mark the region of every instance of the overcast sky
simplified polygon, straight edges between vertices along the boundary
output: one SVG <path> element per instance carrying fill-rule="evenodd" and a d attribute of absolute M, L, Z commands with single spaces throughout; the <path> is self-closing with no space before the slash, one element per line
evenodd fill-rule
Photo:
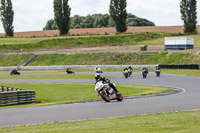
<path fill-rule="evenodd" d="M 183 23 L 180 17 L 180 10 L 179 6 L 181 0 L 127 0 L 127 12 L 135 15 L 139 17 L 145 18 L 152 21 L 158 26 L 166 26 L 183 25 Z M 48 20 L 53 18 L 54 17 L 53 10 L 53 0 L 12 0 L 14 12 L 15 12 L 14 19 L 14 28 L 15 32 L 30 31 L 38 31 L 42 30 Z M 71 16 L 78 15 L 87 16 L 85 15 L 92 14 L 101 13 L 103 14 L 108 13 L 110 0 L 69 0 L 69 4 L 71 8 Z M 198 4 L 197 3 L 198 13 L 198 20 L 200 17 L 200 1 L 198 0 L 197 0 Z M 0 33 L 4 32 L 1 22 L 0 25 Z M 198 25 L 200 25 L 200 21 L 199 20 Z"/>

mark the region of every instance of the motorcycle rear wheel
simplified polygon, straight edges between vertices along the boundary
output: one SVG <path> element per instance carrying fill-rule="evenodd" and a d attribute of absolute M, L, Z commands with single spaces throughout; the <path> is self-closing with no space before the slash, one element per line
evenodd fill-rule
<path fill-rule="evenodd" d="M 105 102 L 110 102 L 110 97 L 105 94 L 105 92 L 103 92 L 100 94 L 102 98 Z"/>

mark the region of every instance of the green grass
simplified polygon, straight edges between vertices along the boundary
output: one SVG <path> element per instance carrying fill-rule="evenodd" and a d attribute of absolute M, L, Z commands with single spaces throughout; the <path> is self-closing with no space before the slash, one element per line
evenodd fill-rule
<path fill-rule="evenodd" d="M 59 65 L 128 65 L 130 64 L 139 65 L 143 64 L 150 65 L 160 64 L 200 64 L 200 52 L 161 52 L 160 56 L 158 52 L 134 52 L 132 53 L 95 53 L 75 54 L 70 55 L 62 54 L 44 54 L 39 56 L 28 65 L 33 66 L 38 66 Z"/>
<path fill-rule="evenodd" d="M 174 112 L 166 113 L 162 113 L 143 115 L 130 116 L 113 118 L 109 118 L 94 120 L 77 121 L 71 122 L 56 122 L 48 124 L 30 125 L 19 126 L 17 127 L 0 128 L 1 131 L 5 133 L 18 133 L 16 132 L 25 133 L 79 133 L 132 133 L 199 133 L 200 129 L 199 122 L 200 124 L 200 110 L 195 111 Z"/>
<path fill-rule="evenodd" d="M 6 54 L 0 54 L 0 66 L 16 66 L 24 60 L 25 60 L 33 54 L 8 54 L 10 55 Z"/>
<path fill-rule="evenodd" d="M 153 45 L 164 45 L 164 37 L 162 38 L 154 39 L 146 41 L 140 42 L 140 44 Z M 200 39 L 200 35 L 184 35 L 190 37 L 194 37 L 194 45 L 196 46 L 200 46 L 200 41 L 199 41 Z"/>
<path fill-rule="evenodd" d="M 18 70 L 23 74 L 29 74 L 42 73 L 55 73 L 66 72 L 66 70 Z M 4 71 L 0 71 L 0 74 L 10 74 L 10 71 L 6 70 L 2 70 Z"/>
<path fill-rule="evenodd" d="M 63 54 L 41 54 L 30 63 L 27 65 L 32 66 L 39 66 L 60 65 L 127 65 L 131 64 L 136 65 L 147 64 L 145 65 L 166 64 L 200 64 L 200 53 L 199 51 L 195 52 L 191 52 L 161 52 L 159 55 L 159 52 L 140 52 L 118 53 L 90 53 L 70 54 L 71 55 Z M 0 54 L 0 66 L 16 66 L 23 60 L 30 56 L 32 54 L 21 54 L 23 55 L 13 54 L 9 55 L 5 54 Z"/>
<path fill-rule="evenodd" d="M 145 33 L 141 34 L 127 34 L 111 35 L 107 35 L 89 36 L 85 36 L 65 37 L 57 37 L 51 38 L 53 37 L 47 38 L 0 38 L 0 49 L 3 50 L 14 50 L 19 49 L 17 50 L 24 49 L 22 50 L 31 49 L 51 49 L 66 48 L 85 47 L 92 47 L 103 46 L 122 45 L 136 45 L 140 42 L 159 38 L 163 38 L 163 37 L 172 35 L 173 34 L 161 33 Z"/>
<path fill-rule="evenodd" d="M 200 70 L 190 70 L 176 69 L 163 69 L 162 68 L 161 73 L 175 74 L 179 75 L 194 76 L 200 76 Z"/>
<path fill-rule="evenodd" d="M 44 75 L 22 75 L 18 76 L 20 75 L 16 75 L 10 76 L 12 75 L 6 76 L 0 76 L 0 79 L 94 79 L 94 75 L 90 74 L 70 74 L 70 75 L 66 73 L 67 74 L 52 74 L 48 75 L 50 74 Z"/>
<path fill-rule="evenodd" d="M 77 84 L 71 83 L 1 83 L 1 86 L 4 86 L 17 88 L 29 90 L 35 90 L 36 92 L 36 100 L 41 103 L 25 105 L 13 106 L 6 106 L 9 107 L 18 107 L 35 106 L 50 105 L 61 104 L 70 103 L 76 101 L 83 101 L 101 99 L 101 97 L 98 97 L 97 94 L 94 89 L 95 84 L 85 84 L 75 83 Z M 118 90 L 122 93 L 124 97 L 148 94 L 159 93 L 165 90 L 169 90 L 169 88 L 159 87 L 142 86 L 130 85 L 117 85 Z"/>
<path fill-rule="evenodd" d="M 38 38 L 34 37 L 36 38 L 0 38 L 0 45 L 7 45 L 22 44 L 27 44 L 34 43 L 32 44 L 37 43 L 41 41 L 52 39 L 55 39 L 53 37 L 36 37 Z M 56 40 L 57 37 L 55 37 Z"/>

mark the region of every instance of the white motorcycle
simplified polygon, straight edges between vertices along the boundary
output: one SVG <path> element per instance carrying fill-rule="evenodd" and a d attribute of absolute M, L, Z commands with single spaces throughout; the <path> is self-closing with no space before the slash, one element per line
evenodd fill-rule
<path fill-rule="evenodd" d="M 105 102 L 110 102 L 110 100 L 114 100 L 121 101 L 123 100 L 123 97 L 120 92 L 115 93 L 117 92 L 111 87 L 110 87 L 108 83 L 104 81 L 98 81 L 95 86 L 95 91 L 98 92 L 98 93 L 102 98 Z M 115 84 L 112 85 L 116 86 Z"/>

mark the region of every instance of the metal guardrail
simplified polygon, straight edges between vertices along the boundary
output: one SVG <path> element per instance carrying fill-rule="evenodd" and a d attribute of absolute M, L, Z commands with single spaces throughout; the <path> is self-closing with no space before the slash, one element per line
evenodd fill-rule
<path fill-rule="evenodd" d="M 20 65 L 22 66 L 26 66 L 27 65 L 34 59 L 39 55 L 35 54 L 33 55 L 28 58 L 28 59 L 23 62 L 24 63 Z"/>
<path fill-rule="evenodd" d="M 21 104 L 35 103 L 36 102 L 35 95 L 35 90 L 24 90 L 16 88 L 9 87 L 5 87 L 3 86 L 1 87 L 0 88 L 0 106 L 16 105 Z"/>

